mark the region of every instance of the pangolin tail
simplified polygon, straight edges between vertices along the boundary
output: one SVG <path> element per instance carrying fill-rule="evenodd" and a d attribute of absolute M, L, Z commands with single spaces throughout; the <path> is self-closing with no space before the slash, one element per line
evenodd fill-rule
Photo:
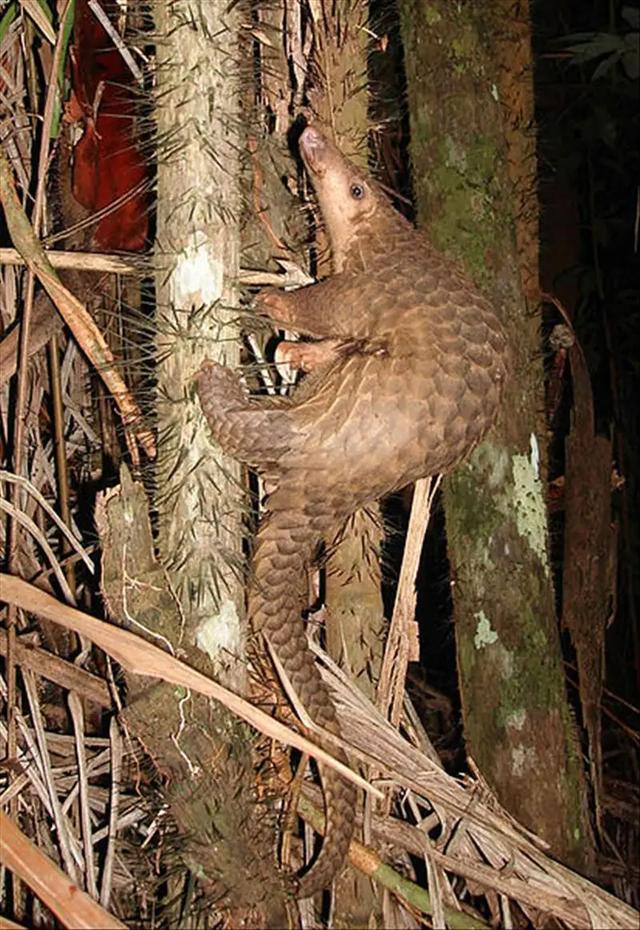
<path fill-rule="evenodd" d="M 279 661 L 293 689 L 312 720 L 331 733 L 340 735 L 334 706 L 327 687 L 321 677 L 308 645 L 301 615 L 303 609 L 308 605 L 307 586 L 307 569 L 315 556 L 318 545 L 335 526 L 335 516 L 320 515 L 307 498 L 299 508 L 292 505 L 282 485 L 270 502 L 270 511 L 263 520 L 258 534 L 253 563 L 254 575 L 250 591 L 249 608 L 254 627 L 264 635 Z M 298 881 L 296 891 L 297 897 L 308 897 L 329 885 L 345 861 L 354 826 L 356 790 L 353 784 L 343 779 L 330 767 L 320 766 L 325 804 L 325 835 L 320 853 L 310 869 Z M 326 749 L 342 761 L 346 761 L 345 753 L 327 744 Z M 280 502 L 289 504 L 286 509 L 277 509 Z M 323 745 L 315 733 L 310 737 Z"/>

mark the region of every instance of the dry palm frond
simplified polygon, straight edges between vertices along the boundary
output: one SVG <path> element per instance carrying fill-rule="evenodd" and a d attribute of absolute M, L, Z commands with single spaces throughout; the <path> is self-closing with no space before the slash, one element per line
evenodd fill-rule
<path fill-rule="evenodd" d="M 637 928 L 637 912 L 568 868 L 552 860 L 545 851 L 544 844 L 500 808 L 479 781 L 451 778 L 420 748 L 394 729 L 324 653 L 325 676 L 338 698 L 343 741 L 350 754 L 382 774 L 382 783 L 409 794 L 419 822 L 414 825 L 383 823 L 386 838 L 413 855 L 423 855 L 441 876 L 463 877 L 462 902 L 469 893 L 469 886 L 493 890 L 516 902 L 526 914 L 551 916 L 568 928 L 615 926 L 627 930 Z M 367 784 L 297 734 L 163 651 L 129 632 L 91 618 L 17 579 L 4 575 L 0 578 L 4 600 L 81 632 L 127 667 L 215 697 L 267 734 L 311 753 L 335 766 L 377 795 L 380 790 Z M 398 880 L 390 884 L 410 904 L 431 911 L 432 905 L 416 885 Z M 375 879 L 379 869 L 388 879 L 388 868 L 376 853 L 366 856 L 355 846 L 351 859 Z M 435 822 L 441 828 L 437 843 L 429 838 L 422 823 L 426 819 L 432 831 Z M 39 749 L 45 746 L 44 733 L 40 729 Z M 73 844 L 79 857 L 80 840 L 76 837 Z"/>

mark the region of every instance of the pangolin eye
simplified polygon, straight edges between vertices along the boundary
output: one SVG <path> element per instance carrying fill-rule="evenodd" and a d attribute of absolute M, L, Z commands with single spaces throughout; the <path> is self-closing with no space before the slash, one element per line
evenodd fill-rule
<path fill-rule="evenodd" d="M 365 193 L 364 186 L 358 183 L 352 183 L 350 190 L 351 195 L 354 199 L 359 200 L 363 198 Z"/>

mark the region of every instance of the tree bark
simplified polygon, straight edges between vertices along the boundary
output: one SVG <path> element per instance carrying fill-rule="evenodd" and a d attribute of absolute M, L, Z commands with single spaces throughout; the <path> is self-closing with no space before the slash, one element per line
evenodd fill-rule
<path fill-rule="evenodd" d="M 363 27 L 367 19 L 367 5 L 361 2 L 338 4 L 322 14 L 311 8 L 312 23 L 305 24 L 298 0 L 282 0 L 282 4 L 262 5 L 256 9 L 256 36 L 270 38 L 259 43 L 259 107 L 255 125 L 270 126 L 265 139 L 257 139 L 252 172 L 254 212 L 250 214 L 244 231 L 245 259 L 252 266 L 265 266 L 271 257 L 294 258 L 303 268 L 306 264 L 310 213 L 305 215 L 280 180 L 295 173 L 295 163 L 284 146 L 292 117 L 306 97 L 315 117 L 332 130 L 339 145 L 366 166 L 369 95 L 367 85 L 368 39 Z M 371 697 L 381 661 L 384 620 L 380 580 L 379 552 L 382 530 L 371 509 L 358 513 L 344 530 L 337 545 L 329 547 L 324 587 L 326 643 L 329 653 L 343 664 Z M 336 884 L 333 913 L 336 924 L 345 927 L 368 926 L 372 913 L 381 914 L 376 894 L 368 879 L 346 869 Z M 320 228 L 316 240 L 319 278 L 330 273 L 328 243 Z"/>
<path fill-rule="evenodd" d="M 373 698 L 381 667 L 385 621 L 381 585 L 380 554 L 383 532 L 379 507 L 373 505 L 357 512 L 342 530 L 337 544 L 330 548 L 325 568 L 326 640 L 328 652 L 343 665 L 367 696 Z M 368 122 L 370 101 L 367 74 L 369 39 L 365 30 L 368 20 L 368 5 L 362 0 L 348 1 L 334 4 L 330 14 L 315 22 L 311 77 L 308 89 L 309 100 L 317 118 L 331 129 L 340 148 L 357 163 L 368 165 Z M 335 925 L 346 929 L 365 928 L 382 920 L 381 898 L 368 878 L 351 869 L 345 869 L 334 885 L 335 894 L 333 916 Z M 321 231 L 319 238 L 320 256 L 319 278 L 330 273 L 326 240 Z"/>
<path fill-rule="evenodd" d="M 530 122 L 533 109 L 529 54 L 530 36 L 526 4 L 502 3 L 478 7 L 402 0 L 401 13 L 411 124 L 411 149 L 419 219 L 438 246 L 457 255 L 497 307 L 510 336 L 512 369 L 500 422 L 488 438 L 445 484 L 445 507 L 452 578 L 460 692 L 468 752 L 507 809 L 549 842 L 556 856 L 584 870 L 590 862 L 591 838 L 587 817 L 585 780 L 566 694 L 549 559 L 545 494 L 545 441 L 538 317 L 526 300 L 536 299 L 537 259 L 531 225 L 537 210 L 531 191 L 533 142 Z"/>
<path fill-rule="evenodd" d="M 185 646 L 192 662 L 238 692 L 246 690 L 246 636 L 242 526 L 246 503 L 240 467 L 214 447 L 193 387 L 193 376 L 207 356 L 234 367 L 240 360 L 240 341 L 235 323 L 240 246 L 240 153 L 245 145 L 240 122 L 239 11 L 215 0 L 157 0 L 154 9 L 157 32 L 157 99 L 158 175 L 156 311 L 158 464 L 156 474 L 157 546 L 177 608 L 168 638 L 176 648 Z M 167 791 L 174 816 L 187 840 L 182 846 L 184 859 L 209 892 L 230 907 L 232 924 L 277 925 L 284 920 L 284 898 L 274 856 L 274 826 L 256 802 L 250 735 L 223 707 L 166 689 L 164 710 L 152 705 L 157 727 L 163 728 L 163 712 L 178 752 L 174 753 Z"/>
<path fill-rule="evenodd" d="M 381 586 L 380 551 L 383 536 L 381 516 L 377 504 L 356 513 L 343 529 L 337 542 L 330 550 L 326 565 L 325 580 L 327 647 L 333 657 L 342 661 L 367 695 L 373 699 L 381 665 L 383 645 L 384 613 Z M 332 16 L 316 24 L 313 54 L 312 85 L 309 89 L 309 96 L 318 118 L 333 131 L 337 145 L 357 163 L 367 168 L 369 157 L 367 142 L 370 98 L 367 77 L 368 40 L 365 29 L 368 13 L 367 5 L 360 0 L 335 5 Z M 326 237 L 320 232 L 320 253 L 328 257 L 320 261 L 319 278 L 330 274 Z"/>

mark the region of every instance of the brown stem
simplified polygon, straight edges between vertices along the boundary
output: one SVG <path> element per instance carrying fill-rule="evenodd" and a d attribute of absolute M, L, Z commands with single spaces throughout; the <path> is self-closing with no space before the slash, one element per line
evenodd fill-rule
<path fill-rule="evenodd" d="M 54 333 L 48 341 L 48 351 L 53 422 L 53 442 L 56 466 L 58 493 L 59 510 L 61 518 L 67 526 L 71 526 L 71 515 L 69 501 L 69 481 L 66 448 L 64 433 L 64 411 L 58 341 L 57 337 Z M 71 592 L 75 596 L 75 574 L 73 562 L 68 562 L 65 571 Z M 65 555 L 69 554 L 71 550 L 68 540 L 63 534 L 61 538 L 62 550 Z"/>

